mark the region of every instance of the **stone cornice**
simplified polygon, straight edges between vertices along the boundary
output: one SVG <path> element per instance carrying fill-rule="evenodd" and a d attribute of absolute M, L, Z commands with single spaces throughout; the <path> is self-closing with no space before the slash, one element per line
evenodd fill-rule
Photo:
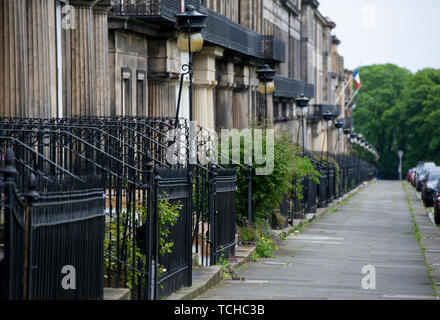
<path fill-rule="evenodd" d="M 332 43 L 336 43 L 334 44 L 338 45 L 342 42 L 336 37 L 338 36 L 334 35 L 332 37 Z"/>
<path fill-rule="evenodd" d="M 71 5 L 78 7 L 91 7 L 95 5 L 99 0 L 70 0 L 69 3 Z"/>
<path fill-rule="evenodd" d="M 319 6 L 319 1 L 315 0 L 302 0 L 302 5 L 310 5 L 315 9 L 317 9 Z"/>
<path fill-rule="evenodd" d="M 159 35 L 157 31 L 158 27 L 151 24 L 148 24 L 142 21 L 134 19 L 131 19 L 127 17 L 122 17 L 108 16 L 108 22 L 109 30 L 124 30 L 136 33 L 145 36 L 157 38 Z"/>
<path fill-rule="evenodd" d="M 315 9 L 315 14 L 317 18 L 317 20 L 318 20 L 325 26 L 327 26 L 328 22 L 326 18 L 323 16 L 319 10 Z"/>
<path fill-rule="evenodd" d="M 336 27 L 336 23 L 332 21 L 329 17 L 326 17 L 325 20 L 327 21 L 327 25 L 326 26 L 331 29 L 334 29 Z"/>
<path fill-rule="evenodd" d="M 281 0 L 281 3 L 292 12 L 294 16 L 298 16 L 300 15 L 300 11 L 295 3 L 291 0 Z"/>
<path fill-rule="evenodd" d="M 93 8 L 95 11 L 100 12 L 106 13 L 109 12 L 112 8 L 114 4 L 112 0 L 99 0 Z"/>

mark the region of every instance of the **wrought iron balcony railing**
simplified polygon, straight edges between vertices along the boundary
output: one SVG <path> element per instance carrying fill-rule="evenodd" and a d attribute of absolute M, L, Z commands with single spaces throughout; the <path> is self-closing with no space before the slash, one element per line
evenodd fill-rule
<path fill-rule="evenodd" d="M 154 17 L 160 17 L 173 22 L 176 14 L 181 13 L 181 2 L 176 0 L 114 0 L 113 11 L 116 16 L 122 16 L 140 19 L 148 19 Z M 186 0 L 185 5 L 193 5 L 198 11 L 200 7 L 200 1 L 196 0 Z"/>
<path fill-rule="evenodd" d="M 207 15 L 206 23 L 207 27 L 201 32 L 206 41 L 241 53 L 259 58 L 261 58 L 262 52 L 262 44 L 261 35 L 230 20 L 223 15 L 217 13 L 205 7 L 201 7 L 200 12 Z"/>
<path fill-rule="evenodd" d="M 278 76 L 276 76 L 275 81 L 275 87 L 276 89 L 274 95 L 276 97 L 294 98 L 301 94 L 303 94 L 310 99 L 314 97 L 314 85 L 312 84 L 306 83 L 292 79 Z"/>
<path fill-rule="evenodd" d="M 250 29 L 244 27 L 232 21 L 226 17 L 207 8 L 201 6 L 200 11 L 208 16 L 206 23 L 207 27 L 202 32 L 203 35 L 206 41 L 239 52 L 243 54 L 270 61 L 285 62 L 285 42 L 273 36 L 264 36 Z"/>
<path fill-rule="evenodd" d="M 280 39 L 279 39 L 272 35 L 263 35 L 262 38 L 262 58 L 269 60 L 281 61 L 285 61 L 285 42 Z"/>
<path fill-rule="evenodd" d="M 309 106 L 309 110 L 308 119 L 312 121 L 318 121 L 322 119 L 325 112 L 330 112 L 333 116 L 333 118 L 337 118 L 341 113 L 340 106 L 338 105 L 322 104 L 316 104 Z"/>
<path fill-rule="evenodd" d="M 207 27 L 202 32 L 204 38 L 206 42 L 224 47 L 246 55 L 269 61 L 281 62 L 285 61 L 285 42 L 273 36 L 264 36 L 250 29 L 244 27 L 234 22 L 222 15 L 200 5 L 200 1 L 196 0 L 185 0 L 186 5 L 194 5 L 197 11 L 208 15 L 206 22 Z M 175 20 L 175 15 L 181 12 L 181 2 L 176 0 L 114 0 L 113 13 L 118 17 L 126 17 L 155 22 L 162 22 L 166 24 L 171 28 Z"/>
<path fill-rule="evenodd" d="M 351 127 L 352 125 L 352 118 L 339 118 L 338 120 L 342 122 L 345 125 L 343 126 Z"/>

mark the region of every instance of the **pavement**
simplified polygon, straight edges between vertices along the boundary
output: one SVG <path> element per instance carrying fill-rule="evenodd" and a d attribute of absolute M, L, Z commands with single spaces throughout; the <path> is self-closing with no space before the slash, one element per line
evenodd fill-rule
<path fill-rule="evenodd" d="M 294 299 L 351 300 L 394 300 L 437 299 L 428 269 L 429 263 L 425 258 L 423 247 L 423 233 L 421 244 L 417 241 L 413 219 L 407 200 L 407 195 L 400 181 L 378 181 L 368 185 L 345 202 L 316 218 L 298 235 L 292 234 L 287 237 L 274 257 L 244 264 L 238 271 L 246 277 L 246 281 L 224 280 L 197 298 L 201 300 L 209 299 L 236 300 L 259 299 L 290 300 Z M 436 227 L 432 225 L 424 209 L 412 204 L 413 212 L 421 226 L 420 230 L 429 230 L 429 249 L 438 251 L 428 251 L 440 259 L 440 236 Z M 406 185 L 411 203 L 418 201 L 411 186 Z"/>

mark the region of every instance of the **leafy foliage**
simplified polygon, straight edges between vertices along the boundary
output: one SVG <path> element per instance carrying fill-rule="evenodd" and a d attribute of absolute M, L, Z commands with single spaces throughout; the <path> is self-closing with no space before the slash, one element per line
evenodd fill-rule
<path fill-rule="evenodd" d="M 270 237 L 271 236 L 266 236 L 258 231 L 258 238 L 256 244 L 256 253 L 259 257 L 263 258 L 268 257 L 273 257 L 273 253 L 274 251 L 279 249 L 279 247 L 275 240 Z"/>
<path fill-rule="evenodd" d="M 238 226 L 237 229 L 239 245 L 255 245 L 256 247 L 254 255 L 252 260 L 255 260 L 259 258 L 273 257 L 273 252 L 279 248 L 279 243 L 281 239 L 277 238 L 269 229 L 269 225 L 261 220 L 253 225 L 248 225 Z"/>
<path fill-rule="evenodd" d="M 308 177 L 318 183 L 319 172 L 315 170 L 309 159 L 302 157 L 300 147 L 293 142 L 292 137 L 280 130 L 275 132 L 274 139 L 274 169 L 272 173 L 268 175 L 253 175 L 252 193 L 253 192 L 252 200 L 254 204 L 254 220 L 265 220 L 275 213 L 283 199 L 284 194 L 288 194 L 293 191 L 297 193 L 299 199 L 303 198 L 301 180 L 304 177 Z M 249 174 L 241 168 L 240 180 L 237 181 L 237 211 L 239 219 L 243 221 L 246 214 L 246 209 L 248 193 L 246 177 Z M 240 144 L 242 159 L 244 152 L 244 142 Z M 265 139 L 263 139 L 263 149 L 265 152 Z M 253 162 L 253 168 L 260 166 Z"/>
<path fill-rule="evenodd" d="M 127 228 L 123 224 L 129 224 L 139 219 L 145 224 L 147 220 L 147 212 L 145 207 L 138 205 L 135 210 L 127 211 L 123 211 L 120 216 L 118 225 L 117 219 L 113 219 L 107 226 L 107 230 L 104 242 L 104 248 L 108 249 L 110 254 L 114 257 L 118 257 L 117 252 L 118 248 L 123 251 L 122 255 L 128 266 L 132 266 L 133 261 L 146 261 L 146 256 L 137 245 L 133 236 L 132 231 L 128 231 L 133 227 Z M 172 204 L 166 199 L 161 199 L 158 204 L 159 244 L 159 251 L 160 257 L 172 252 L 173 242 L 168 239 L 171 232 L 171 228 L 177 223 L 180 213 L 182 207 L 180 203 Z M 104 274 L 106 275 L 110 272 L 112 277 L 116 277 L 117 262 L 106 254 L 104 257 Z M 123 277 L 123 282 L 132 290 L 133 277 L 132 270 L 130 267 L 120 266 Z M 157 269 L 158 277 L 164 273 L 164 266 L 158 265 Z M 134 283 L 138 285 L 138 277 L 135 275 Z"/>
<path fill-rule="evenodd" d="M 402 149 L 405 153 L 403 160 L 403 173 L 416 165 L 419 160 L 432 160 L 440 163 L 440 155 L 438 151 L 440 144 L 439 126 L 440 116 L 440 70 L 430 69 L 424 69 L 412 75 L 408 70 L 391 64 L 373 65 L 359 68 L 362 79 L 362 88 L 355 99 L 356 107 L 353 113 L 355 131 L 362 133 L 367 140 L 376 147 L 381 157 L 378 166 L 382 178 L 392 179 L 398 177 L 398 162 L 397 151 Z M 370 162 L 372 158 L 362 151 L 357 149 L 361 157 Z"/>

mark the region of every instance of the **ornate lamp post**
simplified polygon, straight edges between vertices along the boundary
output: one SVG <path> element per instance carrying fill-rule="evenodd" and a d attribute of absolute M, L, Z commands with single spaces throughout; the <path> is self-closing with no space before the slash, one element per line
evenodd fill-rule
<path fill-rule="evenodd" d="M 304 114 L 303 110 L 308 107 L 310 100 L 309 98 L 305 97 L 304 93 L 303 95 L 302 93 L 299 97 L 295 98 L 295 100 L 296 106 L 300 108 L 301 110 L 301 117 L 302 137 L 302 142 L 303 154 L 303 158 L 305 155 L 305 135 L 304 118 Z"/>
<path fill-rule="evenodd" d="M 340 148 L 339 144 L 340 140 L 340 132 L 344 125 L 342 121 L 337 120 L 336 122 L 335 120 L 335 126 L 337 130 L 338 135 L 337 139 L 337 143 L 335 147 L 335 152 L 337 155 L 339 150 L 336 150 Z"/>
<path fill-rule="evenodd" d="M 201 30 L 206 27 L 205 22 L 207 16 L 196 11 L 194 6 L 189 5 L 185 7 L 185 12 L 176 15 L 176 20 L 177 28 L 180 32 L 178 36 L 177 43 L 178 47 L 181 51 L 189 53 L 189 59 L 188 64 L 182 65 L 182 70 L 183 72 L 181 76 L 176 114 L 176 119 L 175 127 L 178 128 L 178 120 L 180 108 L 180 104 L 183 82 L 185 75 L 189 75 L 189 120 L 194 122 L 193 105 L 193 80 L 194 76 L 193 65 L 193 54 L 203 49 L 203 38 L 201 34 Z M 193 213 L 193 164 L 192 160 L 196 158 L 196 143 L 195 139 L 189 139 L 188 143 L 189 143 L 187 163 L 188 167 L 189 193 L 189 212 Z M 190 136 L 195 133 L 191 123 L 190 124 Z M 189 265 L 191 266 L 191 261 L 189 261 Z M 193 283 L 190 281 L 189 286 Z"/>
<path fill-rule="evenodd" d="M 357 140 L 358 135 L 357 134 L 356 132 L 352 131 L 350 135 L 350 142 L 353 144 L 355 144 Z"/>
<path fill-rule="evenodd" d="M 189 74 L 189 120 L 194 121 L 193 108 L 193 79 L 194 75 L 193 68 L 193 54 L 203 49 L 203 38 L 201 34 L 201 30 L 206 27 L 205 22 L 207 16 L 196 11 L 194 6 L 190 5 L 186 5 L 184 13 L 178 14 L 176 16 L 177 24 L 177 28 L 180 32 L 178 36 L 177 43 L 178 47 L 181 51 L 189 53 L 189 63 L 182 65 L 182 73 L 181 77 L 176 115 L 176 128 L 177 126 L 180 107 L 180 102 L 184 76 Z"/>
<path fill-rule="evenodd" d="M 342 121 L 338 120 L 335 121 L 335 126 L 337 130 L 337 142 L 334 151 L 336 155 L 336 159 L 338 163 L 340 166 L 339 174 L 340 178 L 340 183 L 338 192 L 340 197 L 341 195 L 342 197 L 342 186 L 341 181 L 345 180 L 344 179 L 344 173 L 341 163 L 340 153 L 338 149 L 340 149 L 340 132 L 342 129 L 344 125 Z"/>
<path fill-rule="evenodd" d="M 323 113 L 323 119 L 324 119 L 326 123 L 327 135 L 327 160 L 329 157 L 329 150 L 330 146 L 329 135 L 329 131 L 330 127 L 328 123 L 328 122 L 332 120 L 333 116 L 333 114 L 331 112 L 327 111 Z"/>
<path fill-rule="evenodd" d="M 400 182 L 402 179 L 402 160 L 404 153 L 403 149 L 398 151 L 399 163 L 399 169 L 398 167 L 399 178 Z"/>
<path fill-rule="evenodd" d="M 310 101 L 311 100 L 304 95 L 305 94 L 301 94 L 299 97 L 295 98 L 295 105 L 301 109 L 301 119 L 302 139 L 302 146 L 303 154 L 302 156 L 304 159 L 305 155 L 305 136 L 304 115 L 304 109 L 308 107 Z M 301 214 L 305 215 L 305 205 L 306 197 L 303 197 L 302 201 L 303 203 L 303 213 Z"/>
<path fill-rule="evenodd" d="M 345 154 L 343 164 L 346 176 L 346 178 L 344 182 L 344 191 L 347 191 L 348 189 L 349 169 L 347 164 L 348 160 L 346 153 L 347 153 L 349 140 L 350 139 L 350 135 L 352 131 L 352 129 L 351 128 L 347 126 L 348 127 L 344 127 L 343 131 L 346 138 L 344 148 L 344 152 Z"/>
<path fill-rule="evenodd" d="M 275 81 L 274 83 L 275 75 L 276 71 L 270 68 L 269 65 L 265 64 L 262 68 L 256 71 L 257 75 L 257 77 L 259 80 L 259 87 L 258 89 L 259 93 L 264 95 L 265 97 L 265 102 L 264 106 L 265 112 L 264 127 L 266 128 L 267 124 L 268 112 L 268 103 L 267 96 L 268 94 L 272 94 L 275 90 Z M 259 119 L 261 122 L 261 113 L 260 111 Z"/>

